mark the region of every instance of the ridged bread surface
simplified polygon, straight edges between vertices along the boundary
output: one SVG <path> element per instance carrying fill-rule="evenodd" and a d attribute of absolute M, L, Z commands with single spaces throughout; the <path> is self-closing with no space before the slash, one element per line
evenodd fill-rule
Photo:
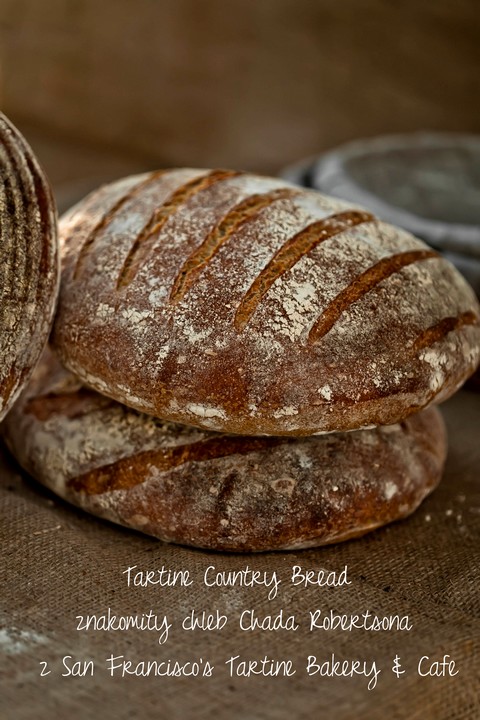
<path fill-rule="evenodd" d="M 304 435 L 394 423 L 430 404 L 449 397 L 475 369 L 480 355 L 479 306 L 472 290 L 453 266 L 419 240 L 346 203 L 269 178 L 231 171 L 180 169 L 127 178 L 96 191 L 70 211 L 61 221 L 64 271 L 53 342 L 64 364 L 89 386 L 110 397 L 152 415 L 213 430 L 243 434 Z"/>
<path fill-rule="evenodd" d="M 30 376 L 47 340 L 51 325 L 58 290 L 59 272 L 55 205 L 48 182 L 32 151 L 16 128 L 0 112 L 0 420 L 4 417 Z"/>

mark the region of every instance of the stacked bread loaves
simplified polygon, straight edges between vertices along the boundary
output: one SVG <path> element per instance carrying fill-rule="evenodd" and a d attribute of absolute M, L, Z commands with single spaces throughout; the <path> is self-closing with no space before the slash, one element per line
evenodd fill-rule
<path fill-rule="evenodd" d="M 422 242 L 353 206 L 277 180 L 238 172 L 181 169 L 127 178 L 95 191 L 63 217 L 60 224 L 63 267 L 61 293 L 51 342 L 64 367 L 50 354 L 44 356 L 34 378 L 6 422 L 7 441 L 22 465 L 59 495 L 93 513 L 169 541 L 222 550 L 247 551 L 309 547 L 349 538 L 411 513 L 439 481 L 447 451 L 442 417 L 432 405 L 449 397 L 475 369 L 480 355 L 480 311 L 472 290 L 452 266 Z"/>

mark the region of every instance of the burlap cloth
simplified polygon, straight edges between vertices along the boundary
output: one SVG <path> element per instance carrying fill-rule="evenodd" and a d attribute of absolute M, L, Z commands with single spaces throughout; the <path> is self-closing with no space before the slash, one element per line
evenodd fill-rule
<path fill-rule="evenodd" d="M 92 518 L 62 502 L 20 473 L 5 451 L 0 467 L 1 607 L 0 628 L 1 672 L 0 718 L 48 718 L 233 718 L 282 720 L 288 718 L 381 719 L 480 719 L 480 584 L 478 574 L 480 555 L 480 396 L 464 391 L 444 406 L 450 434 L 449 462 L 442 485 L 411 518 L 351 542 L 317 550 L 248 556 L 209 553 L 168 545 Z M 208 659 L 215 667 L 211 677 L 110 677 L 105 660 L 113 654 L 134 661 Z M 343 614 L 409 615 L 411 631 L 309 630 L 309 612 L 318 609 Z M 153 612 L 173 623 L 166 643 L 159 644 L 157 631 L 77 631 L 76 615 L 103 615 L 109 607 L 115 615 Z M 203 575 L 209 564 L 221 571 L 250 567 L 280 577 L 278 597 L 269 601 L 266 587 L 224 588 L 204 586 Z M 340 660 L 375 662 L 380 672 L 375 689 L 367 690 L 369 678 L 307 675 L 307 656 L 315 656 L 319 665 L 333 655 Z M 135 565 L 140 569 L 188 569 L 194 582 L 190 587 L 127 587 L 124 569 Z M 244 659 L 290 659 L 297 673 L 291 677 L 230 677 L 226 660 L 237 655 Z M 299 588 L 289 581 L 294 564 L 310 569 L 348 570 L 349 586 Z M 281 607 L 299 623 L 298 631 L 240 631 L 238 624 L 241 611 L 253 608 L 259 617 L 277 614 Z M 181 621 L 191 610 L 226 613 L 229 622 L 221 631 L 182 630 Z M 446 654 L 455 661 L 456 676 L 420 677 L 417 667 L 422 656 L 441 661 Z M 63 676 L 65 658 L 71 673 L 75 661 L 95 660 L 94 677 Z M 397 654 L 405 672 L 398 679 L 391 669 Z M 50 673 L 40 678 L 44 660 Z"/>

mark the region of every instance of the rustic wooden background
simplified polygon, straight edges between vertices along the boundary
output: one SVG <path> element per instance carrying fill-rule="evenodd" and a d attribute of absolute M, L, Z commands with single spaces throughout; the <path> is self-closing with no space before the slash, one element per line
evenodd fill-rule
<path fill-rule="evenodd" d="M 107 0 L 0 0 L 1 63 L 0 96 L 2 107 L 26 133 L 56 184 L 93 175 L 118 175 L 137 167 L 176 165 L 240 167 L 274 173 L 287 163 L 350 139 L 389 132 L 429 129 L 480 131 L 480 4 L 475 0 Z"/>

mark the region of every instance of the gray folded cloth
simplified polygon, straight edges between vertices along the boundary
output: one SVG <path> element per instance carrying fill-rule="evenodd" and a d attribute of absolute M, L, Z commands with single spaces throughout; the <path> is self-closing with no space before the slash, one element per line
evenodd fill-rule
<path fill-rule="evenodd" d="M 460 269 L 480 297 L 480 136 L 455 133 L 422 133 L 388 136 L 352 142 L 324 154 L 306 159 L 285 169 L 281 174 L 285 179 L 364 206 L 385 220 L 408 230 L 439 250 Z"/>

